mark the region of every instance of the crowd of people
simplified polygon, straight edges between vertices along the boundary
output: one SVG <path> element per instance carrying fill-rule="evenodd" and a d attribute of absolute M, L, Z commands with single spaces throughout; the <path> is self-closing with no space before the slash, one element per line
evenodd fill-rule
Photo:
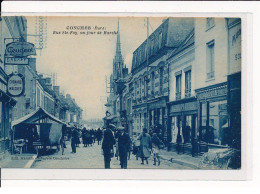
<path fill-rule="evenodd" d="M 120 127 L 114 130 L 108 127 L 104 132 L 104 138 L 102 144 L 105 166 L 106 170 L 110 168 L 110 162 L 112 157 L 114 157 L 114 146 L 116 147 L 116 151 L 115 155 L 118 160 L 118 156 L 119 157 L 121 168 L 126 169 L 127 167 L 127 160 L 130 159 L 130 155 L 131 151 L 135 156 L 136 154 L 136 159 L 141 158 L 141 165 L 145 165 L 144 161 L 148 166 L 148 158 L 153 154 L 154 165 L 158 164 L 159 167 L 160 163 L 160 151 L 164 146 L 163 142 L 158 136 L 156 132 L 151 130 L 149 135 L 146 128 L 144 128 L 141 134 L 135 139 L 131 139 L 129 135 L 126 131 L 124 127 Z"/>
<path fill-rule="evenodd" d="M 108 127 L 105 129 L 97 128 L 99 129 L 88 129 L 84 128 L 81 130 L 75 127 L 67 131 L 67 137 L 71 143 L 72 153 L 76 153 L 77 146 L 82 143 L 84 147 L 91 147 L 97 140 L 97 144 L 102 146 L 101 147 L 104 158 L 104 165 L 106 169 L 109 169 L 110 167 L 111 158 L 115 157 L 116 159 L 120 161 L 120 165 L 122 169 L 126 169 L 128 160 L 130 160 L 131 153 L 135 156 L 137 161 L 141 157 L 141 165 L 149 165 L 148 158 L 153 156 L 154 165 L 160 165 L 160 151 L 164 146 L 162 138 L 156 132 L 151 129 L 149 134 L 147 129 L 145 127 L 141 134 L 135 138 L 131 138 L 124 127 L 117 127 L 119 128 L 112 127 Z M 64 142 L 64 148 L 66 145 Z M 62 139 L 64 140 L 64 135 Z"/>
<path fill-rule="evenodd" d="M 101 144 L 102 136 L 103 138 L 103 133 L 101 129 L 100 128 L 93 130 L 95 129 L 88 130 L 85 128 L 84 128 L 81 130 L 77 128 L 73 127 L 75 128 L 71 128 L 71 129 L 68 133 L 68 139 L 70 139 L 71 143 L 72 153 L 76 153 L 76 148 L 80 146 L 78 145 L 82 142 L 85 148 L 91 146 L 97 141 L 99 146 Z"/>

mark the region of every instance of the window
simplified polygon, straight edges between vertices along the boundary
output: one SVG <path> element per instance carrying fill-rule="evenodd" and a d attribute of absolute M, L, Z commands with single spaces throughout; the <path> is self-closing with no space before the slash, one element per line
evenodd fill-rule
<path fill-rule="evenodd" d="M 137 98 L 137 91 L 138 85 L 136 80 L 135 85 L 135 98 Z"/>
<path fill-rule="evenodd" d="M 187 71 L 185 73 L 185 97 L 190 97 L 191 95 L 191 70 Z"/>
<path fill-rule="evenodd" d="M 155 85 L 154 84 L 155 80 L 155 76 L 153 71 L 151 74 L 151 92 L 153 96 L 154 92 L 154 89 Z"/>
<path fill-rule="evenodd" d="M 139 54 L 139 64 L 143 63 L 142 62 L 142 49 L 140 47 Z"/>
<path fill-rule="evenodd" d="M 228 116 L 227 107 L 227 102 L 225 99 L 224 101 L 208 102 L 206 102 L 202 103 L 202 125 L 201 136 L 202 140 L 211 144 L 226 145 L 231 145 L 232 141 L 230 137 L 231 137 L 230 131 L 229 128 Z"/>
<path fill-rule="evenodd" d="M 162 46 L 162 32 L 160 32 L 159 37 L 159 50 Z"/>
<path fill-rule="evenodd" d="M 163 68 L 160 68 L 159 72 L 160 74 L 160 92 L 162 95 L 163 91 Z"/>
<path fill-rule="evenodd" d="M 177 75 L 176 76 L 176 100 L 177 100 L 181 99 L 181 74 Z"/>
<path fill-rule="evenodd" d="M 147 54 L 147 44 L 145 44 L 144 47 L 144 60 L 146 60 Z"/>
<path fill-rule="evenodd" d="M 154 52 L 154 39 L 152 39 L 151 42 L 151 56 Z"/>
<path fill-rule="evenodd" d="M 206 30 L 210 30 L 209 29 L 215 26 L 215 19 L 213 18 L 206 18 Z"/>
<path fill-rule="evenodd" d="M 211 41 L 208 43 L 207 44 L 207 79 L 211 79 L 214 78 L 214 59 L 215 61 L 214 56 L 214 41 L 215 40 Z"/>
<path fill-rule="evenodd" d="M 148 91 L 148 86 L 147 88 L 148 83 L 147 76 L 145 76 L 144 79 L 144 95 L 146 98 Z"/>
<path fill-rule="evenodd" d="M 139 84 L 140 98 L 142 95 L 142 79 L 140 77 Z"/>

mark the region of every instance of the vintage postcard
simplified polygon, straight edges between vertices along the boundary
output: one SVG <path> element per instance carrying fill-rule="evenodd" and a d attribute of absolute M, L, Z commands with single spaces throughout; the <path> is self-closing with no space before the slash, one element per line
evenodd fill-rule
<path fill-rule="evenodd" d="M 1 16 L 0 21 L 0 163 L 1 168 L 64 169 L 146 169 L 156 170 L 160 169 L 175 170 L 241 170 L 241 136 L 241 65 L 241 17 L 157 17 L 64 16 L 25 16 Z"/>

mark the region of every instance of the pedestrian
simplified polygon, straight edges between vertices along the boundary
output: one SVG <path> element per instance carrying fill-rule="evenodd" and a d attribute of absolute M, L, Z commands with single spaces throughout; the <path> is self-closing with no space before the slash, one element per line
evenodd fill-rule
<path fill-rule="evenodd" d="M 115 134 L 114 132 L 115 136 L 115 156 L 118 161 L 119 156 L 118 141 L 118 137 L 119 139 L 120 133 L 121 133 L 119 129 L 116 129 Z M 121 166 L 121 163 L 120 164 Z"/>
<path fill-rule="evenodd" d="M 113 134 L 110 128 L 106 128 L 108 129 L 105 129 L 104 134 L 102 145 L 102 147 L 101 147 L 103 151 L 105 167 L 105 169 L 109 169 L 110 168 L 111 154 L 113 151 L 113 146 L 115 143 L 114 135 Z"/>
<path fill-rule="evenodd" d="M 96 136 L 98 144 L 99 146 L 102 139 L 102 135 L 103 135 L 101 130 L 99 127 L 96 133 Z"/>
<path fill-rule="evenodd" d="M 119 153 L 120 163 L 122 169 L 127 169 L 127 157 L 130 144 L 130 140 L 131 142 L 129 135 L 125 132 L 125 128 L 123 127 L 119 127 L 118 130 L 119 128 L 118 143 L 118 149 Z"/>
<path fill-rule="evenodd" d="M 131 153 L 133 150 L 133 145 L 131 137 L 130 139 L 129 146 L 128 147 L 128 151 L 127 156 L 128 154 L 128 160 L 130 160 Z M 126 134 L 130 135 L 128 133 Z M 129 136 L 129 137 L 130 137 L 131 136 Z"/>
<path fill-rule="evenodd" d="M 151 139 L 150 135 L 147 133 L 147 129 L 145 128 L 144 128 L 142 133 L 138 138 L 139 141 L 140 139 L 140 151 L 139 149 L 141 160 L 142 158 L 142 164 L 141 162 L 142 166 L 144 164 L 144 160 L 146 160 L 147 165 L 148 163 L 148 158 L 150 157 L 151 153 L 152 146 Z"/>
<path fill-rule="evenodd" d="M 72 151 L 71 153 L 76 153 L 76 148 L 77 136 L 77 132 L 75 128 L 73 128 L 72 131 L 71 143 Z"/>
<path fill-rule="evenodd" d="M 132 152 L 135 156 L 136 154 L 136 159 L 137 161 L 139 156 L 140 158 L 140 150 L 139 152 L 140 148 L 140 140 L 139 140 L 136 138 L 134 138 L 133 143 L 133 151 Z"/>
<path fill-rule="evenodd" d="M 65 123 L 62 127 L 62 136 L 60 142 L 60 143 L 62 150 L 62 155 L 64 155 L 64 148 L 66 148 L 65 133 L 66 135 L 66 126 Z"/>
<path fill-rule="evenodd" d="M 80 132 L 79 128 L 76 128 L 76 147 L 79 147 L 80 142 L 81 144 L 80 139 Z"/>
<path fill-rule="evenodd" d="M 82 141 L 84 145 L 84 147 L 87 147 L 87 143 L 86 136 L 87 131 L 85 127 L 84 127 L 82 131 Z"/>
<path fill-rule="evenodd" d="M 90 146 L 92 144 L 91 139 L 91 135 L 89 130 L 87 130 L 86 133 L 86 140 L 87 146 Z"/>
<path fill-rule="evenodd" d="M 96 135 L 95 134 L 95 130 L 93 129 L 91 130 L 92 144 L 95 144 Z"/>
<path fill-rule="evenodd" d="M 159 138 L 155 132 L 152 136 L 152 148 L 154 163 L 153 165 L 156 165 L 156 160 L 158 163 L 158 167 L 160 164 L 160 150 L 163 145 L 163 143 Z"/>

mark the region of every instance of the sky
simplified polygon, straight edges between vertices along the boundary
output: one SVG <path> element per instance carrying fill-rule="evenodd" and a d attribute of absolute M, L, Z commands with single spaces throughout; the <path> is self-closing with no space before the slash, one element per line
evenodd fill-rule
<path fill-rule="evenodd" d="M 104 31 L 112 32 L 117 31 L 118 17 L 93 17 L 65 16 L 61 17 L 47 16 L 47 31 L 46 48 L 37 51 L 36 61 L 37 71 L 41 73 L 49 74 L 53 73 L 57 73 L 57 84 L 65 94 L 69 93 L 75 99 L 77 103 L 83 110 L 83 119 L 102 119 L 105 115 L 105 109 L 104 104 L 108 95 L 106 92 L 106 75 L 108 79 L 113 69 L 113 59 L 115 54 L 116 44 L 116 34 L 103 34 Z M 119 17 L 120 29 L 120 33 L 122 56 L 127 67 L 131 70 L 132 55 L 133 51 L 146 39 L 147 35 L 146 18 L 138 17 Z M 67 30 L 67 26 L 91 26 L 92 30 L 89 30 L 96 33 L 89 35 L 79 33 L 87 30 Z M 35 34 L 35 16 L 27 17 L 27 30 L 28 34 Z M 159 26 L 164 18 L 154 17 L 149 19 L 150 23 L 150 33 Z M 104 27 L 101 32 L 98 36 L 97 30 L 93 30 L 96 27 Z M 28 36 L 28 42 L 34 42 L 36 36 Z M 62 34 L 63 30 L 70 34 Z M 61 34 L 54 33 L 53 31 L 62 33 Z"/>

